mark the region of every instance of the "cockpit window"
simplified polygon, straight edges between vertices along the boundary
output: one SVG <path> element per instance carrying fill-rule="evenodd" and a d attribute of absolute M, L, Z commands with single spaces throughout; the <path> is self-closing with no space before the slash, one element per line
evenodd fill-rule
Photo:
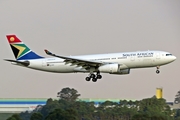
<path fill-rule="evenodd" d="M 166 54 L 166 56 L 172 56 L 172 54 Z"/>

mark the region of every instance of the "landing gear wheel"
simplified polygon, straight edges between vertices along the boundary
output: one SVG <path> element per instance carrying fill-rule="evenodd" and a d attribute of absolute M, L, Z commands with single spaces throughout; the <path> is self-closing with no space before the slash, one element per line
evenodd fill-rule
<path fill-rule="evenodd" d="M 90 76 L 91 78 L 95 78 L 95 74 L 91 74 Z"/>
<path fill-rule="evenodd" d="M 97 78 L 93 78 L 92 81 L 95 82 L 97 81 Z"/>
<path fill-rule="evenodd" d="M 102 75 L 100 75 L 100 71 L 97 71 L 97 74 L 95 74 L 91 71 L 89 75 L 87 75 L 89 76 L 85 78 L 86 81 L 90 81 L 92 79 L 93 82 L 97 82 L 97 80 L 102 78 Z"/>
<path fill-rule="evenodd" d="M 158 70 L 156 70 L 156 73 L 159 74 L 161 72 Z"/>
<path fill-rule="evenodd" d="M 103 77 L 101 75 L 97 75 L 97 79 L 101 79 Z"/>
<path fill-rule="evenodd" d="M 86 77 L 86 81 L 90 81 L 91 78 L 90 77 Z"/>

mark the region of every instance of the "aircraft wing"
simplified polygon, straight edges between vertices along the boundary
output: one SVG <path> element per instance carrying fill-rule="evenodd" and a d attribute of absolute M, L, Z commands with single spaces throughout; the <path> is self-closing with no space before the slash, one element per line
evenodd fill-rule
<path fill-rule="evenodd" d="M 71 57 L 62 56 L 54 54 L 47 50 L 45 50 L 46 54 L 52 56 L 60 58 L 65 59 L 64 62 L 67 64 L 71 63 L 72 67 L 74 65 L 81 66 L 86 69 L 88 69 L 90 67 L 98 67 L 104 64 L 108 64 L 100 61 L 98 61 L 86 60 L 77 58 Z"/>

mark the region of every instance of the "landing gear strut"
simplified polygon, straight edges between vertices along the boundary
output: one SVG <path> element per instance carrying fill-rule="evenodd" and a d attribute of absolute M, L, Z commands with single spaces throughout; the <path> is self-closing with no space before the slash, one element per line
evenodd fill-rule
<path fill-rule="evenodd" d="M 156 73 L 159 74 L 160 72 L 159 68 L 160 70 L 160 66 L 155 67 L 157 68 Z"/>
<path fill-rule="evenodd" d="M 96 75 L 94 73 L 90 73 L 88 77 L 84 78 L 87 80 L 85 81 L 90 81 L 92 79 L 93 82 L 96 82 L 98 80 L 96 79 L 101 79 L 102 78 L 102 74 L 101 76 L 99 70 Z"/>
<path fill-rule="evenodd" d="M 97 75 L 97 79 L 101 79 L 102 78 L 102 74 L 101 76 L 99 71 L 98 70 L 96 77 Z"/>

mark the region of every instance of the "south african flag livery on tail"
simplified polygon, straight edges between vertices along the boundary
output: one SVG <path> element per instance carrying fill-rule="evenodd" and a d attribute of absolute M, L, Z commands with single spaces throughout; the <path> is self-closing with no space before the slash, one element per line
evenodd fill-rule
<path fill-rule="evenodd" d="M 6 36 L 11 47 L 15 57 L 17 60 L 22 60 L 35 59 L 44 58 L 38 55 L 30 49 L 21 41 L 15 36 L 17 35 L 8 35 Z"/>

